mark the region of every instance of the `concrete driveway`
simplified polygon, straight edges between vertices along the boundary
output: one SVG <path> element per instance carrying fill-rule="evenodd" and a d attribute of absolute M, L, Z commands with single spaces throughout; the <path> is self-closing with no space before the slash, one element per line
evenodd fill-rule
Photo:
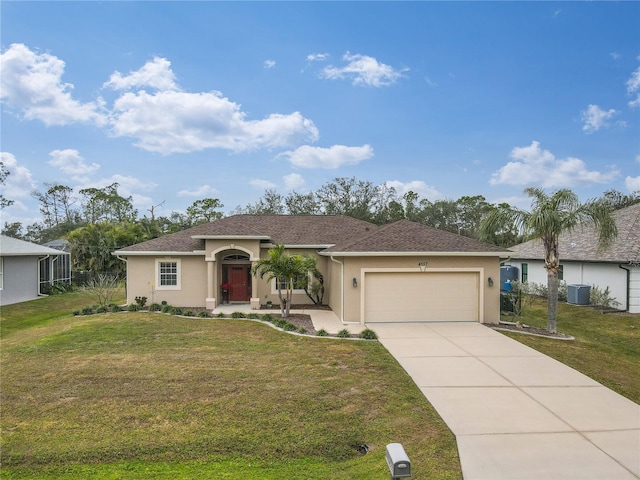
<path fill-rule="evenodd" d="M 514 480 L 519 479 L 590 479 L 640 479 L 640 406 L 614 392 L 575 370 L 478 323 L 377 323 L 367 325 L 378 334 L 381 342 L 410 375 L 456 436 L 464 479 Z"/>

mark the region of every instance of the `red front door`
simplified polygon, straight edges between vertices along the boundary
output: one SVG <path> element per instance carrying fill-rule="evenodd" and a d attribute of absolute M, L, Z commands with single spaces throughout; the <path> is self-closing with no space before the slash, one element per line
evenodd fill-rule
<path fill-rule="evenodd" d="M 228 267 L 229 297 L 229 301 L 240 301 L 244 302 L 249 300 L 249 287 L 248 283 L 249 275 L 249 267 L 242 265 L 233 265 Z"/>

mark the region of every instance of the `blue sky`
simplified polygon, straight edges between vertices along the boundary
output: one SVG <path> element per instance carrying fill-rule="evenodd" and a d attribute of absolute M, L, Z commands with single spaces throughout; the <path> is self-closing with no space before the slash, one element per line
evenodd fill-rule
<path fill-rule="evenodd" d="M 267 188 L 305 193 L 337 177 L 352 177 L 395 187 L 400 195 L 410 189 L 431 200 L 483 194 L 490 202 L 507 201 L 522 208 L 530 205 L 522 192 L 525 187 L 572 188 L 584 201 L 614 187 L 626 194 L 640 189 L 640 2 L 143 2 L 2 2 L 1 6 L 1 156 L 11 173 L 3 190 L 16 204 L 2 211 L 2 222 L 22 221 L 25 225 L 39 220 L 38 204 L 29 194 L 34 188 L 44 190 L 44 182 L 58 182 L 78 189 L 120 183 L 120 194 L 132 196 L 141 216 L 162 202 L 155 215 L 185 210 L 195 199 L 218 197 L 227 211 L 257 200 Z"/>

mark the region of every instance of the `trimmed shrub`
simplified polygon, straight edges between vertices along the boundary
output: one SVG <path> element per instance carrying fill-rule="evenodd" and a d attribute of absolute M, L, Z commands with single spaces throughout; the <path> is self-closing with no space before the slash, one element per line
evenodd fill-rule
<path fill-rule="evenodd" d="M 263 314 L 261 318 L 263 321 L 272 322 L 273 322 L 273 317 L 272 315 L 267 313 L 268 314 Z"/>
<path fill-rule="evenodd" d="M 283 328 L 286 331 L 293 331 L 297 330 L 297 326 L 294 325 L 294 324 L 287 322 L 286 322 Z"/>
<path fill-rule="evenodd" d="M 171 313 L 172 307 L 163 302 L 163 306 L 161 308 L 161 312 L 164 313 Z"/>
<path fill-rule="evenodd" d="M 101 306 L 100 306 L 96 309 L 96 313 L 106 313 L 108 311 L 108 307 L 104 305 Z"/>
<path fill-rule="evenodd" d="M 329 333 L 323 328 L 318 331 L 317 332 L 317 336 L 329 336 Z"/>
<path fill-rule="evenodd" d="M 75 310 L 74 312 L 73 310 L 73 315 L 75 316 L 79 316 L 81 313 L 81 311 L 79 310 Z"/>
<path fill-rule="evenodd" d="M 231 318 L 235 319 L 246 318 L 246 315 L 242 312 L 234 311 L 236 312 L 232 312 L 231 317 Z"/>
<path fill-rule="evenodd" d="M 367 328 L 361 332 L 359 336 L 360 338 L 370 340 L 377 340 L 378 338 L 376 333 L 372 330 L 368 328 Z"/>
<path fill-rule="evenodd" d="M 251 319 L 258 319 L 260 318 L 258 314 L 256 313 L 251 313 L 247 314 L 246 318 Z"/>
<path fill-rule="evenodd" d="M 178 307 L 171 307 L 170 309 L 170 313 L 173 315 L 183 315 L 183 311 L 182 308 Z"/>
<path fill-rule="evenodd" d="M 192 317 L 194 316 L 194 312 L 192 310 L 188 310 L 184 312 L 183 315 L 188 317 Z"/>
<path fill-rule="evenodd" d="M 305 327 L 301 327 L 298 329 L 298 333 L 303 334 L 309 333 L 308 332 Z"/>
<path fill-rule="evenodd" d="M 109 307 L 110 311 L 114 313 L 116 313 L 122 311 L 122 307 L 116 304 L 111 304 Z"/>
<path fill-rule="evenodd" d="M 136 303 L 134 303 L 128 305 L 127 310 L 130 312 L 135 312 L 140 310 L 140 305 Z"/>
<path fill-rule="evenodd" d="M 225 318 L 225 314 L 224 312 L 220 312 L 216 314 L 216 317 L 219 318 Z"/>
<path fill-rule="evenodd" d="M 157 311 L 161 311 L 162 307 L 160 304 L 156 303 L 152 303 L 149 307 L 149 311 L 153 311 L 153 312 Z"/>
<path fill-rule="evenodd" d="M 93 307 L 83 307 L 81 311 L 82 315 L 92 315 L 94 312 Z"/>
<path fill-rule="evenodd" d="M 198 315 L 198 317 L 203 318 L 207 318 L 209 317 L 209 313 L 206 311 L 200 311 Z"/>
<path fill-rule="evenodd" d="M 337 337 L 342 338 L 351 338 L 351 334 L 349 330 L 345 328 L 345 329 L 340 330 L 337 335 Z"/>

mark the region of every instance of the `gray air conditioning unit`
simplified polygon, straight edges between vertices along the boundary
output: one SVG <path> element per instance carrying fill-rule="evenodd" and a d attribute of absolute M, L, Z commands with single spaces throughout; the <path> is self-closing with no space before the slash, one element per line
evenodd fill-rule
<path fill-rule="evenodd" d="M 582 284 L 571 284 L 567 286 L 567 303 L 571 304 L 580 305 L 590 305 L 590 286 Z"/>

